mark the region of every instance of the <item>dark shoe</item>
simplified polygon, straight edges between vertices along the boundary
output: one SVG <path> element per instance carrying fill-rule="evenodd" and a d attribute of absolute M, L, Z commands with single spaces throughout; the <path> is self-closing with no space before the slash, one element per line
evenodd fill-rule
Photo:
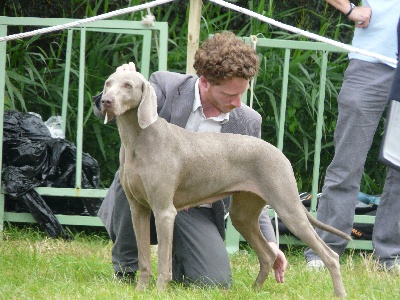
<path fill-rule="evenodd" d="M 118 271 L 114 273 L 113 280 L 119 283 L 124 283 L 133 284 L 135 280 L 135 278 L 136 272 L 122 272 Z"/>
<path fill-rule="evenodd" d="M 400 275 L 400 264 L 396 263 L 391 265 L 385 268 L 388 273 L 398 276 Z"/>
<path fill-rule="evenodd" d="M 398 276 L 400 275 L 400 264 L 397 262 L 393 263 L 385 263 L 380 265 L 379 269 L 382 271 Z"/>

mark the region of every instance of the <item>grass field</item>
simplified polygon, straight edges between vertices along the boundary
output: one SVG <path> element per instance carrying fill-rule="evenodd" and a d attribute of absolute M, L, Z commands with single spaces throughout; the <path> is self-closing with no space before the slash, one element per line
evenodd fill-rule
<path fill-rule="evenodd" d="M 289 261 L 284 284 L 277 284 L 273 276 L 269 276 L 261 291 L 252 290 L 252 284 L 258 272 L 258 261 L 253 251 L 246 248 L 231 256 L 233 287 L 229 290 L 214 288 L 183 287 L 177 284 L 171 284 L 167 291 L 162 293 L 158 292 L 155 286 L 155 276 L 151 281 L 150 288 L 145 292 L 137 293 L 134 286 L 115 282 L 112 278 L 111 253 L 112 244 L 104 231 L 80 231 L 75 228 L 71 229 L 74 240 L 68 241 L 49 239 L 35 227 L 27 226 L 7 226 L 4 232 L 4 239 L 0 247 L 0 299 L 164 299 L 314 299 L 334 299 L 331 279 L 328 271 L 312 272 L 306 271 L 303 255 L 303 247 L 282 247 Z M 400 278 L 387 273 L 378 271 L 371 253 L 349 251 L 341 258 L 342 274 L 349 299 L 400 299 Z M 153 272 L 156 273 L 156 258 L 153 254 Z"/>

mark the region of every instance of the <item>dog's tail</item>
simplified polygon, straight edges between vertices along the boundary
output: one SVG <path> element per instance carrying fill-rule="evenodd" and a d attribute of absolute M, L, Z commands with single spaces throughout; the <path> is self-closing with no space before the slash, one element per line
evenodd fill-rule
<path fill-rule="evenodd" d="M 325 231 L 332 233 L 347 240 L 351 241 L 353 239 L 349 235 L 337 229 L 322 222 L 318 220 L 310 214 L 304 206 L 303 207 L 306 213 L 307 217 L 309 221 L 313 226 Z"/>

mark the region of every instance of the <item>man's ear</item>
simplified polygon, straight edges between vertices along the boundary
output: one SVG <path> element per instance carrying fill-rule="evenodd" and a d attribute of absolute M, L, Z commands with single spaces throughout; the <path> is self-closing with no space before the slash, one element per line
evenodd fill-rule
<path fill-rule="evenodd" d="M 208 89 L 209 88 L 211 84 L 208 80 L 208 79 L 203 76 L 200 76 L 199 80 L 200 84 L 204 89 Z"/>

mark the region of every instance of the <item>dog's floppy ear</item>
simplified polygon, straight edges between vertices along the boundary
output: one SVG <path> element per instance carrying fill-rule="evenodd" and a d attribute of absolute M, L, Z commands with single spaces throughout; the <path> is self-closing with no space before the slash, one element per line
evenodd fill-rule
<path fill-rule="evenodd" d="M 147 127 L 153 123 L 157 120 L 157 101 L 155 92 L 153 88 L 147 80 L 143 80 L 142 89 L 142 95 L 138 109 L 138 120 L 139 126 L 143 129 Z"/>

